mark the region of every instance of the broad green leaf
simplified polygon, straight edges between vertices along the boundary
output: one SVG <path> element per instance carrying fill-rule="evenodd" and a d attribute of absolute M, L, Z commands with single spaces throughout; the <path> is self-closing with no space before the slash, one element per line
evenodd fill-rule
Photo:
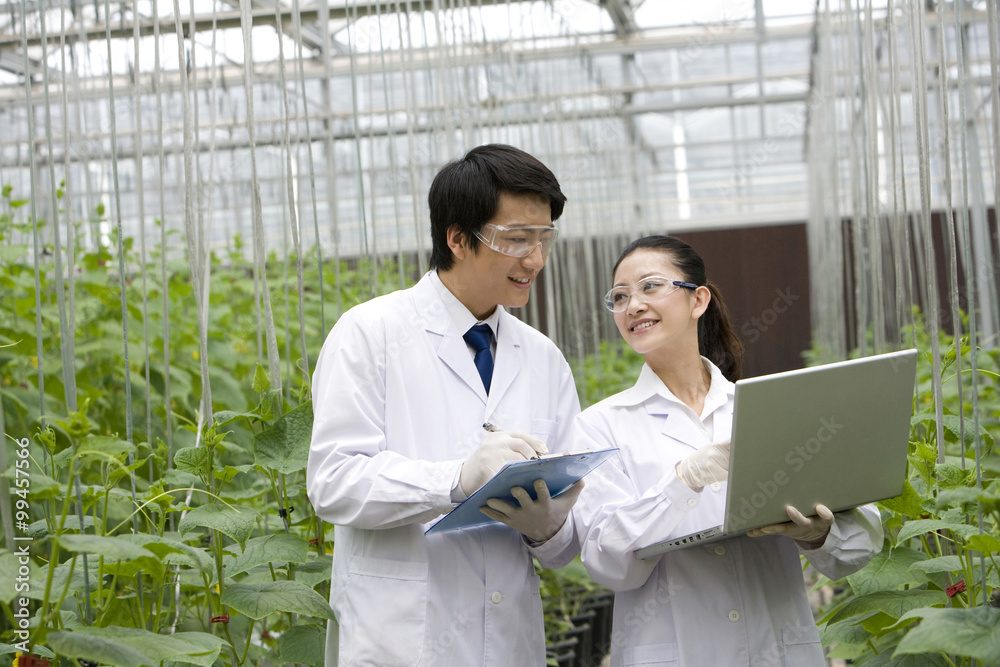
<path fill-rule="evenodd" d="M 281 635 L 278 645 L 281 662 L 287 664 L 324 665 L 325 656 L 325 640 L 326 632 L 325 627 L 320 627 L 313 625 L 296 625 Z"/>
<path fill-rule="evenodd" d="M 131 443 L 113 436 L 89 435 L 82 442 L 77 450 L 77 455 L 81 457 L 87 457 L 92 456 L 101 458 L 105 460 L 108 456 L 117 458 L 117 457 L 136 452 L 136 447 Z"/>
<path fill-rule="evenodd" d="M 217 504 L 210 504 L 195 508 L 186 514 L 177 526 L 182 536 L 200 526 L 219 531 L 231 538 L 244 547 L 253 530 L 256 520 L 261 517 L 258 512 L 252 509 L 243 507 L 239 508 Z"/>
<path fill-rule="evenodd" d="M 228 410 L 221 410 L 213 414 L 213 420 L 216 427 L 220 427 L 225 426 L 241 418 L 255 419 L 258 417 L 255 413 L 239 412 Z"/>
<path fill-rule="evenodd" d="M 900 618 L 900 623 L 918 618 L 922 619 L 918 626 L 909 630 L 900 642 L 894 655 L 934 653 L 947 653 L 974 658 L 986 665 L 995 664 L 1000 652 L 1000 609 L 989 607 L 978 607 L 970 609 L 950 608 L 937 609 L 931 608 L 914 610 Z"/>
<path fill-rule="evenodd" d="M 125 540 L 141 545 L 155 554 L 166 563 L 170 554 L 178 553 L 188 557 L 195 567 L 204 573 L 211 573 L 214 567 L 214 561 L 211 555 L 203 550 L 181 542 L 149 534 L 142 533 L 122 536 Z"/>
<path fill-rule="evenodd" d="M 156 558 L 152 552 L 139 545 L 126 540 L 123 536 L 102 536 L 86 534 L 62 534 L 57 539 L 62 548 L 75 552 L 96 553 L 108 558 L 122 560 L 148 558 Z"/>
<path fill-rule="evenodd" d="M 60 590 L 67 589 L 70 593 L 78 595 L 80 600 L 85 593 L 87 582 L 84 577 L 83 558 L 78 558 L 74 566 L 71 559 L 56 567 L 53 575 L 52 590 Z M 44 596 L 47 571 L 40 570 L 37 577 L 33 576 L 31 586 L 24 596 L 35 600 L 42 600 Z M 90 555 L 88 559 L 89 582 L 92 590 L 95 582 L 100 575 L 98 565 L 98 559 Z"/>
<path fill-rule="evenodd" d="M 200 482 L 197 476 L 191 473 L 178 470 L 174 468 L 165 472 L 161 479 L 165 486 L 174 490 L 178 488 L 185 488 L 194 486 Z"/>
<path fill-rule="evenodd" d="M 948 601 L 945 591 L 920 589 L 913 589 L 902 591 L 880 591 L 866 595 L 856 597 L 850 600 L 829 619 L 830 624 L 846 618 L 878 611 L 897 619 L 910 610 L 920 607 L 928 607 L 935 604 L 944 604 Z"/>
<path fill-rule="evenodd" d="M 182 657 L 185 663 L 206 667 L 210 667 L 218 656 L 224 640 L 206 633 L 198 632 L 182 632 L 171 635 L 162 635 L 140 629 L 125 627 L 81 627 L 71 634 L 78 638 L 83 637 L 112 642 L 120 647 L 130 649 L 143 656 L 143 664 L 156 665 L 165 660 L 177 660 Z"/>
<path fill-rule="evenodd" d="M 891 628 L 896 622 L 894 618 L 882 612 L 877 612 L 868 616 L 861 621 L 861 626 L 873 636 L 880 637 L 886 634 L 888 628 Z"/>
<path fill-rule="evenodd" d="M 243 551 L 227 569 L 226 575 L 230 577 L 249 570 L 259 565 L 264 565 L 271 562 L 282 562 L 305 563 L 308 559 L 308 543 L 299 536 L 281 533 L 255 538 L 248 541 Z"/>
<path fill-rule="evenodd" d="M 896 513 L 912 517 L 919 517 L 924 511 L 921 505 L 924 499 L 920 497 L 914 489 L 909 480 L 905 480 L 903 493 L 899 496 L 881 501 L 878 504 Z"/>
<path fill-rule="evenodd" d="M 55 657 L 55 654 L 50 651 L 46 646 L 38 644 L 32 645 L 32 653 L 42 658 L 51 659 Z M 14 654 L 19 652 L 22 650 L 16 646 L 4 643 L 0 643 L 0 656 Z"/>
<path fill-rule="evenodd" d="M 119 573 L 125 576 L 131 576 L 141 570 L 149 572 L 158 578 L 162 578 L 163 566 L 159 558 L 152 552 L 139 545 L 132 542 L 125 536 L 102 536 L 86 534 L 63 534 L 57 538 L 60 545 L 69 551 L 95 554 L 104 558 L 105 562 L 117 562 L 120 567 Z"/>
<path fill-rule="evenodd" d="M 228 482 L 234 478 L 237 474 L 242 473 L 250 472 L 256 469 L 254 465 L 250 464 L 246 464 L 238 466 L 225 465 L 223 468 L 215 467 L 215 478 L 223 482 Z"/>
<path fill-rule="evenodd" d="M 967 541 L 967 548 L 972 549 L 987 554 L 991 554 L 1000 551 L 1000 540 L 993 535 L 972 535 Z"/>
<path fill-rule="evenodd" d="M 281 473 L 288 474 L 302 470 L 306 467 L 313 420 L 312 402 L 306 402 L 285 414 L 271 427 L 255 436 L 254 443 L 255 464 Z"/>
<path fill-rule="evenodd" d="M 30 486 L 29 499 L 33 500 L 52 499 L 61 499 L 65 493 L 63 485 L 47 475 L 32 470 L 29 477 L 30 481 Z"/>
<path fill-rule="evenodd" d="M 153 661 L 131 647 L 117 641 L 112 636 L 96 636 L 92 633 L 57 631 L 47 635 L 46 640 L 50 647 L 61 655 L 78 660 L 83 659 L 114 667 L 132 667 L 153 666 Z M 99 630 L 108 630 L 103 627 Z"/>
<path fill-rule="evenodd" d="M 178 450 L 174 456 L 174 464 L 178 470 L 199 476 L 207 476 L 210 469 L 211 454 L 206 447 L 186 447 Z"/>
<path fill-rule="evenodd" d="M 19 561 L 20 555 L 8 552 L 0 555 L 0 602 L 8 605 L 24 591 L 25 586 L 31 586 L 30 581 L 44 576 L 42 568 L 31 558 L 26 566 L 28 570 L 27 578 L 18 570 L 23 566 Z"/>
<path fill-rule="evenodd" d="M 912 570 L 928 575 L 943 572 L 955 572 L 963 570 L 963 564 L 960 556 L 954 555 L 949 555 L 925 560 L 913 563 L 910 566 Z"/>
<path fill-rule="evenodd" d="M 232 584 L 226 587 L 220 599 L 221 603 L 257 621 L 275 612 L 287 612 L 327 619 L 334 619 L 333 613 L 327 601 L 311 588 L 297 581 L 279 580 L 279 581 L 255 584 Z"/>
<path fill-rule="evenodd" d="M 961 486 L 957 488 L 941 489 L 935 501 L 935 505 L 938 510 L 944 510 L 954 508 L 975 512 L 975 508 L 984 492 L 976 488 L 965 486 Z"/>
<path fill-rule="evenodd" d="M 848 581 L 856 595 L 865 595 L 883 590 L 894 590 L 905 584 L 923 584 L 925 579 L 916 577 L 908 572 L 911 565 L 927 558 L 923 552 L 905 547 L 897 547 L 893 549 L 886 548 L 882 553 L 878 554 L 861 570 L 847 577 Z"/>
<path fill-rule="evenodd" d="M 954 464 L 948 462 L 937 465 L 935 472 L 938 478 L 937 483 L 939 489 L 946 490 L 971 487 L 975 482 L 975 474 L 974 470 L 966 469 L 965 470 Z"/>
<path fill-rule="evenodd" d="M 902 655 L 894 656 L 889 651 L 875 655 L 869 659 L 866 658 L 863 663 L 857 662 L 865 667 L 955 667 L 941 655 L 922 655 L 918 656 L 910 655 Z"/>
<path fill-rule="evenodd" d="M 975 440 L 976 425 L 974 420 L 967 417 L 963 420 L 957 415 L 942 415 L 942 425 L 955 436 L 956 442 L 961 437 L 960 424 L 964 421 L 964 441 L 966 446 L 973 444 Z M 991 433 L 980 422 L 978 431 L 981 437 L 988 441 L 992 442 L 993 438 Z"/>
<path fill-rule="evenodd" d="M 929 532 L 941 530 L 949 530 L 955 533 L 959 537 L 964 539 L 979 532 L 977 527 L 966 524 L 934 519 L 918 519 L 906 522 L 900 531 L 897 536 L 897 542 L 901 543 L 910 538 Z"/>
<path fill-rule="evenodd" d="M 960 430 L 960 426 L 963 420 L 957 415 L 947 414 L 943 414 L 941 420 L 942 426 L 952 434 L 957 442 L 961 435 Z M 975 439 L 975 423 L 972 419 L 964 418 L 964 438 L 966 446 L 971 445 Z M 923 422 L 936 423 L 937 419 L 935 413 L 924 413 L 911 416 L 911 426 Z M 980 435 L 992 442 L 992 436 L 984 426 L 980 423 L 979 428 Z"/>
<path fill-rule="evenodd" d="M 834 623 L 829 623 L 822 626 L 820 630 L 823 645 L 828 646 L 835 643 L 840 644 L 864 644 L 871 638 L 871 634 L 860 625 L 855 618 L 851 618 Z"/>
<path fill-rule="evenodd" d="M 332 575 L 332 556 L 325 554 L 313 560 L 297 567 L 295 573 L 295 579 L 304 583 L 312 587 L 324 581 L 330 580 Z"/>

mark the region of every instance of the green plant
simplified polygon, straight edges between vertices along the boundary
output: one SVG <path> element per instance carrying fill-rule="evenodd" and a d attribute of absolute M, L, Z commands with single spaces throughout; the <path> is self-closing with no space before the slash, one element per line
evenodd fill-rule
<path fill-rule="evenodd" d="M 824 643 L 833 646 L 830 656 L 848 658 L 858 665 L 948 665 L 995 664 L 1000 654 L 1000 558 L 1000 459 L 994 447 L 1000 421 L 1000 400 L 997 387 L 1000 352 L 978 348 L 975 378 L 969 363 L 970 348 L 968 338 L 956 339 L 940 334 L 941 368 L 936 379 L 931 354 L 931 340 L 918 318 L 912 337 L 921 352 L 918 370 L 918 390 L 913 410 L 908 479 L 902 496 L 879 503 L 886 535 L 884 549 L 867 566 L 837 585 L 843 589 L 820 619 Z M 980 474 L 976 472 L 975 440 L 980 442 Z M 935 380 L 940 379 L 942 391 L 935 397 Z M 958 372 L 957 355 L 960 351 L 963 371 Z M 935 401 L 941 401 L 940 418 L 935 409 Z M 973 414 L 973 395 L 978 406 Z M 945 456 L 939 460 L 940 444 Z"/>
<path fill-rule="evenodd" d="M 635 383 L 645 359 L 619 338 L 615 342 L 601 341 L 597 352 L 581 359 L 574 359 L 570 361 L 582 407 L 586 408 L 593 403 L 631 387 Z"/>
<path fill-rule="evenodd" d="M 211 300 L 204 334 L 199 331 L 193 307 L 194 289 L 187 266 L 173 246 L 150 248 L 144 265 L 132 239 L 122 240 L 124 287 L 118 277 L 118 238 L 113 234 L 84 250 L 78 226 L 73 264 L 57 274 L 53 248 L 42 248 L 37 263 L 30 239 L 34 225 L 20 221 L 26 206 L 6 187 L 0 205 L 0 402 L 10 494 L 1 499 L 15 512 L 15 551 L 0 550 L 0 655 L 29 652 L 55 662 L 76 659 L 114 665 L 192 664 L 211 665 L 322 664 L 332 546 L 304 493 L 304 472 L 311 425 L 308 354 L 318 352 L 326 332 L 321 324 L 319 282 L 325 285 L 326 328 L 332 325 L 340 311 L 378 292 L 400 287 L 394 262 L 325 265 L 321 279 L 313 254 L 305 257 L 304 290 L 287 290 L 282 262 L 272 256 L 265 266 L 280 350 L 287 362 L 280 392 L 263 369 L 258 320 L 259 277 L 244 257 L 239 238 L 225 257 L 210 257 Z M 75 319 L 68 328 L 75 344 L 68 373 L 76 383 L 76 409 L 66 403 L 62 352 L 65 312 Z M 201 414 L 201 350 L 207 350 L 213 414 Z M 129 364 L 124 364 L 122 288 L 125 293 Z M 67 299 L 61 313 L 55 281 L 61 280 Z M 96 209 L 90 228 L 97 230 L 105 211 Z M 125 409 L 127 389 L 131 392 L 131 422 Z M 304 330 L 297 315 L 300 299 L 304 312 Z"/>

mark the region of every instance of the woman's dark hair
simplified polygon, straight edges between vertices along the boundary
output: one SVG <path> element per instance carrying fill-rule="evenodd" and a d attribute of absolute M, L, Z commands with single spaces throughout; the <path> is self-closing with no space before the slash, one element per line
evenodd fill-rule
<path fill-rule="evenodd" d="M 501 194 L 536 193 L 548 199 L 553 223 L 561 216 L 566 199 L 553 173 L 540 160 L 521 150 L 504 144 L 490 144 L 473 148 L 462 158 L 449 163 L 438 172 L 431 185 L 428 196 L 431 226 L 432 246 L 430 265 L 431 269 L 448 270 L 453 266 L 454 258 L 447 242 L 448 229 L 454 225 L 458 226 L 473 252 L 478 252 L 479 240 L 474 234 L 498 212 Z"/>
<path fill-rule="evenodd" d="M 700 354 L 713 362 L 727 379 L 733 382 L 741 378 L 744 347 L 731 326 L 727 309 L 718 288 L 706 279 L 704 261 L 691 246 L 673 237 L 656 235 L 641 238 L 632 242 L 621 252 L 612 272 L 613 276 L 622 261 L 635 251 L 646 249 L 666 253 L 682 274 L 682 280 L 709 288 L 711 295 L 709 306 L 698 322 L 698 341 Z"/>

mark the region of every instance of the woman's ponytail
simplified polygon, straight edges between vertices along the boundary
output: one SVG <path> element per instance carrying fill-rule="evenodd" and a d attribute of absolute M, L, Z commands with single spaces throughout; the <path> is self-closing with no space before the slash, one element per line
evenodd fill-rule
<path fill-rule="evenodd" d="M 742 365 L 744 354 L 744 345 L 731 326 L 727 308 L 717 287 L 709 281 L 705 285 L 711 292 L 711 302 L 699 321 L 698 329 L 699 353 L 714 363 L 728 380 L 734 382 L 742 377 Z"/>

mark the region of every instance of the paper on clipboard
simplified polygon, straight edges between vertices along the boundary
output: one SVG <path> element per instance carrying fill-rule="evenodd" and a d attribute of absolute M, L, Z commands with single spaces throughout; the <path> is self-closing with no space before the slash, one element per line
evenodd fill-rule
<path fill-rule="evenodd" d="M 479 511 L 491 497 L 516 505 L 517 502 L 510 493 L 510 489 L 518 486 L 524 488 L 532 498 L 537 498 L 532 485 L 536 479 L 544 479 L 553 497 L 563 492 L 617 452 L 617 447 L 606 450 L 565 453 L 545 456 L 535 459 L 510 462 L 471 496 L 427 530 L 425 534 L 430 534 L 472 528 L 496 522 Z"/>

